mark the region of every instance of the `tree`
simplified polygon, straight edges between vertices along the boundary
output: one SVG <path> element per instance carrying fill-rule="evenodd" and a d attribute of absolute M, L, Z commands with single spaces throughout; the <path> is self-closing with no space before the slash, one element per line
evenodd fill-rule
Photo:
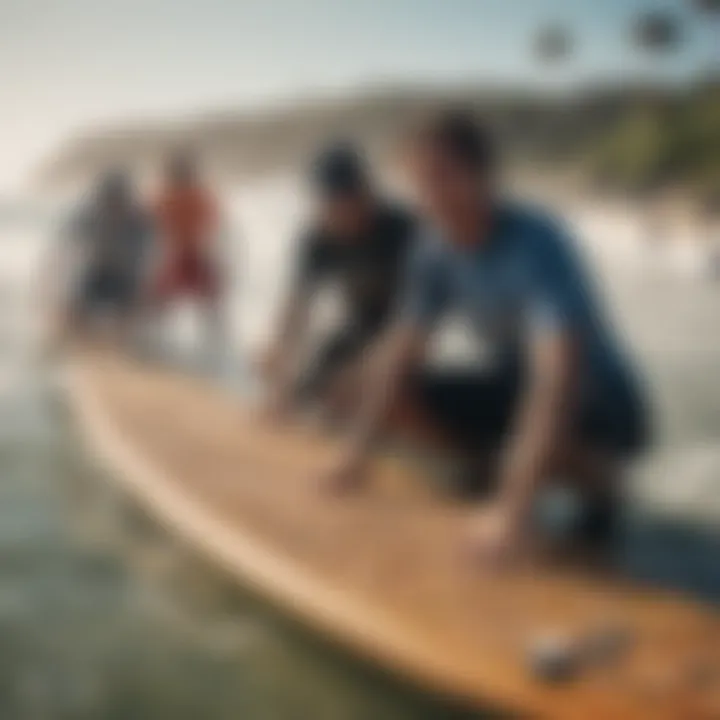
<path fill-rule="evenodd" d="M 653 77 L 662 59 L 671 55 L 682 43 L 683 27 L 677 17 L 672 13 L 661 11 L 650 11 L 637 16 L 631 27 L 631 40 L 633 45 L 642 57 L 647 60 L 647 74 L 643 81 L 646 86 L 641 105 L 649 106 L 658 101 L 657 93 L 653 91 L 653 86 L 657 85 L 657 80 Z"/>
<path fill-rule="evenodd" d="M 549 63 L 556 63 L 565 60 L 571 55 L 573 48 L 573 41 L 571 35 L 564 27 L 558 25 L 554 25 L 543 28 L 538 34 L 535 41 L 535 53 L 538 58 L 544 62 Z"/>
<path fill-rule="evenodd" d="M 640 51 L 654 58 L 665 55 L 673 51 L 680 45 L 682 38 L 682 26 L 676 17 L 668 12 L 652 11 L 643 14 L 636 19 L 632 29 L 632 38 L 635 45 Z"/>
<path fill-rule="evenodd" d="M 691 4 L 696 9 L 701 12 L 716 13 L 720 13 L 720 0 L 691 0 Z"/>

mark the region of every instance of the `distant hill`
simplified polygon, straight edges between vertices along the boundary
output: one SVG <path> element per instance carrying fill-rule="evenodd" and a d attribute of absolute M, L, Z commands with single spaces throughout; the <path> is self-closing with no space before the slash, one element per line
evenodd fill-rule
<path fill-rule="evenodd" d="M 593 141 L 582 149 L 589 174 L 598 182 L 607 186 L 636 191 L 664 188 L 679 190 L 691 196 L 713 214 L 720 214 L 720 83 L 701 85 L 679 95 L 629 106 L 621 116 Z"/>
<path fill-rule="evenodd" d="M 433 110 L 449 106 L 470 107 L 484 116 L 494 129 L 509 161 L 521 165 L 571 162 L 582 167 L 591 177 L 613 185 L 638 188 L 669 180 L 720 190 L 720 155 L 717 151 L 720 104 L 718 87 L 709 85 L 685 91 L 629 88 L 598 88 L 569 99 L 538 95 L 526 90 L 397 88 L 359 94 L 343 99 L 300 102 L 280 110 L 250 113 L 226 111 L 177 122 L 134 123 L 105 128 L 72 140 L 45 163 L 38 175 L 41 183 L 55 183 L 82 178 L 110 165 L 129 164 L 148 169 L 155 166 L 174 148 L 188 146 L 198 150 L 215 171 L 231 179 L 304 163 L 311 152 L 330 138 L 355 138 L 373 155 L 384 155 L 393 149 L 405 129 Z"/>

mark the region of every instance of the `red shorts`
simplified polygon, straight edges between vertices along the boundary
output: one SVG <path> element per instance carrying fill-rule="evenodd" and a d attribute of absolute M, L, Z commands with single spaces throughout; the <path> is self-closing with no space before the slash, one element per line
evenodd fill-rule
<path fill-rule="evenodd" d="M 195 252 L 186 252 L 171 257 L 166 260 L 158 276 L 155 288 L 156 295 L 163 299 L 186 295 L 207 298 L 215 297 L 219 292 L 219 279 L 215 270 L 210 262 L 199 253 Z"/>

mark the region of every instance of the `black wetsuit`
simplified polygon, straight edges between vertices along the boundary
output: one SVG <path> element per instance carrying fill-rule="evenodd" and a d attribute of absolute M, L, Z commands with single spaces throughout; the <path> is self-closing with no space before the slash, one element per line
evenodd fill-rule
<path fill-rule="evenodd" d="M 75 288 L 74 312 L 79 316 L 91 315 L 102 308 L 122 313 L 129 311 L 137 299 L 143 268 L 149 251 L 151 227 L 148 217 L 139 207 L 130 207 L 114 215 L 94 205 L 90 205 L 79 212 L 72 220 L 67 230 L 70 241 L 77 245 L 81 257 L 82 269 Z"/>
<path fill-rule="evenodd" d="M 301 238 L 297 283 L 301 292 L 310 294 L 319 284 L 330 284 L 339 289 L 348 312 L 342 327 L 323 341 L 299 384 L 298 391 L 302 398 L 316 396 L 337 371 L 356 358 L 381 332 L 393 315 L 407 257 L 415 235 L 415 222 L 412 216 L 401 208 L 390 205 L 380 205 L 366 231 L 356 238 L 337 238 L 320 228 L 313 228 Z"/>

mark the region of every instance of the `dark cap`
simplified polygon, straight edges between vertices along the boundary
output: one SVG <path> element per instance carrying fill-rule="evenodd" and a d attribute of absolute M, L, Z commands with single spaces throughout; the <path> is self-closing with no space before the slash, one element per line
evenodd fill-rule
<path fill-rule="evenodd" d="M 103 173 L 96 182 L 96 192 L 98 197 L 103 200 L 107 200 L 126 197 L 130 194 L 131 188 L 131 183 L 130 178 L 127 172 L 120 168 L 113 168 Z"/>
<path fill-rule="evenodd" d="M 352 145 L 348 143 L 338 143 L 327 148 L 320 152 L 313 162 L 311 169 L 311 181 L 315 189 L 322 195 L 331 197 L 340 195 L 351 194 L 368 189 L 369 183 L 369 174 L 366 166 L 358 150 Z"/>

